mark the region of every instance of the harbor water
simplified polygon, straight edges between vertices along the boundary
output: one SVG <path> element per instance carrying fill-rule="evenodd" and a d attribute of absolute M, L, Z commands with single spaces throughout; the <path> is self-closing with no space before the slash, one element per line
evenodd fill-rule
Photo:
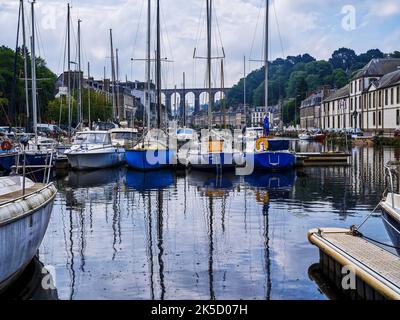
<path fill-rule="evenodd" d="M 211 173 L 197 172 L 175 172 L 166 170 L 147 173 L 136 172 L 125 168 L 86 172 L 67 172 L 54 179 L 59 190 L 46 236 L 40 249 L 39 258 L 41 264 L 51 271 L 58 298 L 67 300 L 90 299 L 255 299 L 328 299 L 314 282 L 313 267 L 319 260 L 318 250 L 307 242 L 307 230 L 317 227 L 348 227 L 362 223 L 379 202 L 385 189 L 384 164 L 391 160 L 400 160 L 400 149 L 357 147 L 352 150 L 352 159 L 350 166 L 306 167 L 282 173 L 256 173 L 252 176 L 240 177 L 227 173 L 219 177 Z M 360 231 L 372 238 L 391 245 L 396 241 L 390 238 L 383 221 L 379 216 L 373 216 Z M 320 144 L 297 145 L 300 151 L 320 149 Z"/>

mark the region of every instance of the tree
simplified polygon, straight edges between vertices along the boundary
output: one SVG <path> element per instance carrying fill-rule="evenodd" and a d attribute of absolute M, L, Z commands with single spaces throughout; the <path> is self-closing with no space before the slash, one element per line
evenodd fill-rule
<path fill-rule="evenodd" d="M 23 77 L 24 79 L 24 63 L 21 49 L 17 49 L 17 55 L 14 50 L 4 46 L 0 46 L 0 90 L 9 103 L 8 106 L 13 109 L 15 114 L 20 116 L 24 114 L 26 109 L 25 100 L 25 91 Z M 47 114 L 47 106 L 49 101 L 54 98 L 54 88 L 56 80 L 56 75 L 50 70 L 47 67 L 44 59 L 37 57 L 36 61 L 37 63 L 36 67 L 38 82 L 38 100 L 39 116 Z M 17 117 L 10 120 L 13 125 L 26 125 L 20 120 L 26 117 Z M 31 67 L 30 56 L 28 52 L 28 72 L 27 77 L 30 78 Z M 17 57 L 16 74 L 14 74 L 14 65 L 15 57 Z M 4 124 L 8 124 L 3 116 L 0 121 Z M 16 82 L 16 85 L 14 89 L 14 78 Z M 13 95 L 13 89 L 15 90 Z"/>
<path fill-rule="evenodd" d="M 389 55 L 391 56 L 389 57 L 394 58 L 400 58 L 400 51 L 395 51 Z"/>
<path fill-rule="evenodd" d="M 113 115 L 111 102 L 108 102 L 106 97 L 103 93 L 95 91 L 91 91 L 90 97 L 91 105 L 91 120 L 96 122 L 99 118 L 102 121 L 106 121 L 112 118 Z M 67 97 L 64 96 L 53 100 L 49 102 L 48 107 L 48 112 L 46 115 L 45 121 L 48 122 L 55 121 L 59 124 L 60 111 L 61 109 L 61 124 L 68 125 L 68 106 Z M 82 101 L 83 121 L 87 122 L 89 118 L 88 101 L 88 89 L 82 89 Z M 74 127 L 78 125 L 77 120 L 77 102 L 75 98 L 77 96 L 76 91 L 72 93 L 72 98 L 71 105 L 73 106 L 72 113 L 72 124 Z"/>
<path fill-rule="evenodd" d="M 333 52 L 332 56 L 329 61 L 333 68 L 336 69 L 340 68 L 347 72 L 350 72 L 352 65 L 356 63 L 357 61 L 357 56 L 354 50 L 346 48 L 341 48 Z"/>
<path fill-rule="evenodd" d="M 332 78 L 333 86 L 338 89 L 343 87 L 344 86 L 348 83 L 348 78 L 345 72 L 341 69 L 336 69 L 333 71 Z"/>

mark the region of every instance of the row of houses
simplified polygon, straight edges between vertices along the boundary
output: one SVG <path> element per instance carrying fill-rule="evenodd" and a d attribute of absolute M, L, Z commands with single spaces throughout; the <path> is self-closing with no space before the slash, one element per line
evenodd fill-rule
<path fill-rule="evenodd" d="M 84 78 L 83 72 L 73 71 L 66 72 L 60 75 L 56 83 L 56 97 L 64 96 L 68 96 L 68 87 L 70 86 L 73 92 L 79 86 L 79 77 L 83 88 L 100 93 L 105 95 L 109 103 L 115 105 L 115 111 L 120 120 L 126 120 L 133 123 L 139 111 L 143 112 L 143 110 L 145 103 L 145 91 L 146 83 L 137 81 L 118 82 L 114 89 L 110 79 L 96 80 L 92 77 Z M 149 97 L 153 108 L 155 108 L 156 95 L 155 92 L 155 86 L 152 82 Z M 156 112 L 151 112 L 152 117 L 151 122 L 156 123 Z"/>
<path fill-rule="evenodd" d="M 265 107 L 259 107 L 245 108 L 240 105 L 237 109 L 231 108 L 225 112 L 217 111 L 213 112 L 212 117 L 213 126 L 221 127 L 224 125 L 237 129 L 250 126 L 253 127 L 262 127 L 264 122 L 266 111 Z M 189 116 L 189 122 L 193 126 L 200 128 L 205 128 L 208 123 L 208 111 L 204 109 Z M 276 127 L 281 125 L 281 105 L 269 106 L 267 109 L 267 113 L 272 127 Z"/>
<path fill-rule="evenodd" d="M 373 59 L 362 69 L 355 74 L 348 85 L 336 90 L 331 90 L 323 88 L 312 94 L 308 98 L 302 102 L 300 110 L 301 129 L 314 129 L 316 128 L 325 130 L 338 129 L 360 129 L 366 132 L 376 133 L 383 132 L 391 133 L 396 129 L 400 128 L 400 59 L 390 58 Z"/>

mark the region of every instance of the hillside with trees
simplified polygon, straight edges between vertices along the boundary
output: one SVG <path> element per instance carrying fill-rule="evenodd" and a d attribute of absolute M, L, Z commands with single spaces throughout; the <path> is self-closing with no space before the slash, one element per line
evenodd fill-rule
<path fill-rule="evenodd" d="M 0 121 L 2 125 L 9 125 L 10 123 L 14 126 L 25 126 L 26 107 L 25 98 L 24 65 L 22 50 L 18 49 L 15 55 L 15 51 L 4 46 L 0 46 Z M 46 66 L 46 62 L 42 58 L 38 57 L 36 61 L 37 65 L 38 91 L 38 107 L 42 115 L 46 114 L 47 110 L 48 102 L 54 98 L 54 91 L 56 79 L 56 75 Z M 29 52 L 28 55 L 28 79 L 31 79 L 31 66 Z M 31 95 L 28 100 L 31 102 Z M 31 86 L 29 81 L 29 87 Z"/>
<path fill-rule="evenodd" d="M 286 123 L 293 123 L 295 119 L 295 111 L 310 92 L 314 91 L 321 86 L 329 86 L 332 88 L 340 88 L 346 85 L 354 72 L 362 68 L 373 58 L 382 58 L 386 56 L 400 58 L 400 52 L 396 51 L 391 54 L 385 54 L 378 49 L 374 49 L 361 54 L 357 55 L 354 50 L 346 48 L 342 48 L 335 51 L 332 55 L 328 62 L 323 60 L 318 61 L 313 57 L 308 54 L 293 56 L 289 56 L 285 59 L 279 58 L 269 63 L 269 98 L 268 104 L 273 106 L 283 101 L 283 121 Z M 260 106 L 264 105 L 265 94 L 264 89 L 264 67 L 250 73 L 246 78 L 246 102 L 252 106 Z M 244 79 L 241 79 L 227 94 L 228 105 L 237 106 L 243 104 L 244 93 Z"/>

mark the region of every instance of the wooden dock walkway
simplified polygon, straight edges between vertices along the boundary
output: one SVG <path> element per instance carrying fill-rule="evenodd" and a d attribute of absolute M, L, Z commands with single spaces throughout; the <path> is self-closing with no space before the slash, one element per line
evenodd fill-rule
<path fill-rule="evenodd" d="M 318 247 L 320 251 L 320 263 L 324 274 L 337 285 L 338 288 L 342 289 L 342 282 L 343 276 L 342 269 L 345 265 L 355 271 L 357 279 L 356 292 L 358 298 L 370 300 L 378 300 L 387 299 L 400 300 L 400 257 L 387 251 L 376 245 L 360 237 L 354 235 L 350 230 L 344 229 L 313 229 L 308 234 L 308 238 L 310 242 Z"/>
<path fill-rule="evenodd" d="M 306 166 L 327 165 L 348 165 L 351 157 L 351 153 L 339 152 L 308 152 L 310 153 L 304 152 L 306 153 L 296 153 L 297 163 L 298 166 Z"/>

